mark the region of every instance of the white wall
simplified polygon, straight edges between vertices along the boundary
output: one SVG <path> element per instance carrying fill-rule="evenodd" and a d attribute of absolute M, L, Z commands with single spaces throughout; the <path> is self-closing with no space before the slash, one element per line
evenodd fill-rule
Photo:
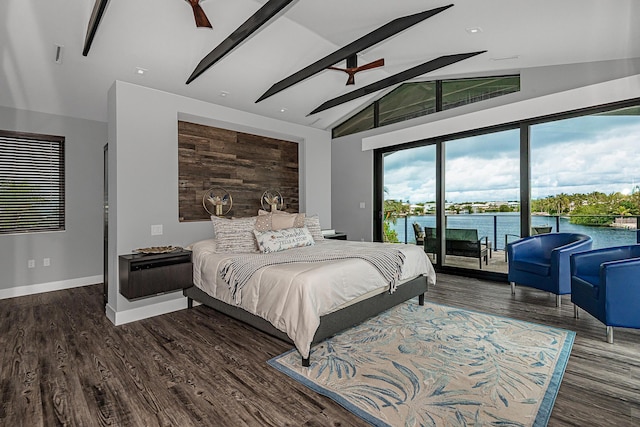
<path fill-rule="evenodd" d="M 330 132 L 284 122 L 144 87 L 116 81 L 109 92 L 110 232 L 109 252 L 111 271 L 117 271 L 117 255 L 130 253 L 135 248 L 157 245 L 176 245 L 185 246 L 192 242 L 213 236 L 209 221 L 182 223 L 178 222 L 178 161 L 177 120 L 186 120 L 300 142 L 300 209 L 309 213 L 318 213 L 324 228 L 331 228 L 331 156 Z M 130 302 L 118 293 L 118 277 L 112 273 L 109 278 L 109 299 L 107 314 L 114 323 L 118 324 L 186 307 L 186 299 L 177 292 Z M 160 236 L 151 236 L 150 227 L 154 224 L 162 224 L 164 233 Z"/>
<path fill-rule="evenodd" d="M 332 196 L 333 228 L 347 232 L 350 240 L 373 240 L 373 148 L 386 147 L 452 133 L 541 115 L 539 111 L 551 112 L 557 110 L 562 111 L 626 99 L 640 96 L 639 87 L 640 59 L 636 59 L 527 69 L 521 71 L 521 91 L 516 93 L 363 132 L 332 140 Z M 366 209 L 359 209 L 359 201 L 366 201 Z"/>
<path fill-rule="evenodd" d="M 102 220 L 103 176 L 102 171 L 103 147 L 107 140 L 107 123 L 0 107 L 0 128 L 4 130 L 65 136 L 65 190 L 66 231 L 7 235 L 0 235 L 0 299 L 102 282 Z M 32 269 L 27 268 L 27 259 L 36 260 L 36 267 Z M 50 267 L 43 267 L 43 258 L 50 258 Z"/>

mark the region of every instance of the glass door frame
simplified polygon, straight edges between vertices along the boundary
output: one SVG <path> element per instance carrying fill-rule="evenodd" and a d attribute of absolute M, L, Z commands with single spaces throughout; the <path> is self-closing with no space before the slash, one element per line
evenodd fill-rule
<path fill-rule="evenodd" d="M 520 237 L 529 237 L 531 230 L 531 147 L 530 140 L 531 126 L 542 123 L 593 114 L 601 113 L 627 107 L 640 106 L 640 97 L 627 100 L 578 109 L 509 123 L 416 141 L 409 143 L 374 149 L 373 204 L 373 241 L 382 242 L 384 191 L 384 154 L 425 145 L 436 144 L 436 219 L 437 249 L 435 266 L 436 271 L 449 272 L 466 276 L 501 281 L 507 281 L 507 274 L 486 271 L 465 269 L 457 267 L 442 265 L 438 260 L 442 259 L 442 250 L 444 246 L 444 236 L 441 230 L 445 222 L 445 173 L 444 169 L 445 161 L 445 155 L 444 142 L 476 135 L 484 134 L 519 128 L 520 132 Z"/>

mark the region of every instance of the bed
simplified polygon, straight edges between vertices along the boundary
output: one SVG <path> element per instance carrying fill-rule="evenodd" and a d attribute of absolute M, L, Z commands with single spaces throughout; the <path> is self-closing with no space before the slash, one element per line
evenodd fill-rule
<path fill-rule="evenodd" d="M 370 263 L 362 259 L 341 259 L 326 261 L 269 265 L 256 271 L 243 287 L 241 299 L 236 297 L 221 274 L 224 265 L 239 255 L 264 258 L 264 254 L 217 253 L 217 239 L 207 239 L 191 245 L 194 274 L 194 286 L 184 289 L 190 308 L 195 300 L 269 334 L 294 344 L 301 355 L 303 366 L 309 366 L 311 346 L 337 333 L 402 302 L 418 296 L 419 304 L 424 304 L 424 295 L 430 285 L 435 284 L 435 270 L 421 247 L 413 245 L 354 242 L 331 240 L 317 240 L 312 247 L 289 249 L 288 253 L 303 254 L 322 251 L 359 253 L 371 248 L 385 247 L 402 253 L 404 260 L 397 286 L 392 294 L 388 282 Z"/>

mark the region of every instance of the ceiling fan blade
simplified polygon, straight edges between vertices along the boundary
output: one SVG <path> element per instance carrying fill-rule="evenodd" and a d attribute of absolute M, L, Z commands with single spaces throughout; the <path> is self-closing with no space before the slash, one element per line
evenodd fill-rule
<path fill-rule="evenodd" d="M 355 83 L 355 79 L 354 75 L 357 69 L 353 68 L 345 68 L 347 69 L 330 66 L 332 67 L 327 67 L 327 69 L 333 70 L 342 71 L 348 74 L 348 79 L 346 85 L 354 85 Z"/>
<path fill-rule="evenodd" d="M 355 72 L 371 69 L 379 67 L 384 66 L 384 59 L 382 58 L 364 65 L 356 67 Z"/>
<path fill-rule="evenodd" d="M 384 65 L 384 59 L 379 59 L 372 62 L 361 66 L 353 67 L 349 67 L 345 69 L 332 66 L 327 68 L 328 69 L 342 71 L 347 73 L 349 77 L 348 78 L 346 85 L 355 85 L 355 73 L 362 71 L 380 67 Z"/>
<path fill-rule="evenodd" d="M 205 27 L 212 28 L 212 26 L 200 4 L 199 5 L 199 0 L 187 0 L 191 6 L 192 6 L 196 25 L 196 27 Z"/>

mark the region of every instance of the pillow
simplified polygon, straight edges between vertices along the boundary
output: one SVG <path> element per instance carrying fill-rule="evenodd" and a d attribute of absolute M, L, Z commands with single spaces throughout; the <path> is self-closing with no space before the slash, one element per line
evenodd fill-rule
<path fill-rule="evenodd" d="M 259 209 L 255 229 L 259 231 L 263 231 L 278 230 L 290 228 L 300 228 L 305 225 L 304 221 L 305 215 L 304 213 L 290 213 L 279 211 L 271 213 Z"/>
<path fill-rule="evenodd" d="M 229 219 L 212 216 L 211 218 L 216 239 L 216 253 L 254 253 L 258 251 L 253 233 L 256 221 L 256 217 L 252 217 L 233 219 Z"/>
<path fill-rule="evenodd" d="M 262 232 L 255 230 L 253 232 L 259 248 L 262 253 L 270 253 L 282 251 L 288 249 L 314 245 L 314 240 L 306 226 L 301 228 L 291 228 L 278 230 L 274 230 Z"/>
<path fill-rule="evenodd" d="M 314 215 L 310 216 L 306 216 L 304 220 L 306 226 L 315 241 L 324 240 L 324 237 L 321 230 L 319 219 L 319 215 Z"/>

